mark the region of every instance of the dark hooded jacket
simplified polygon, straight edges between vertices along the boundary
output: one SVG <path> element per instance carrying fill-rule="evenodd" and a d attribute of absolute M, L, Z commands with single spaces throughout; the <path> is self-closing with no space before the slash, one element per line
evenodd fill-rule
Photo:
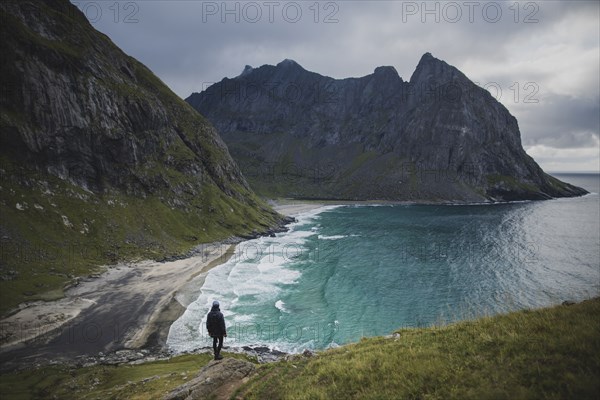
<path fill-rule="evenodd" d="M 213 337 L 224 336 L 226 333 L 226 328 L 224 319 L 223 315 L 220 311 L 219 306 L 213 306 L 207 317 L 206 325 L 208 330 L 209 336 Z"/>

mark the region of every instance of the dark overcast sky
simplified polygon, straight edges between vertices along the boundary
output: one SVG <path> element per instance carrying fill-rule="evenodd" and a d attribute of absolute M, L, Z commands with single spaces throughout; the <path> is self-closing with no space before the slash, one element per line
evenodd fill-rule
<path fill-rule="evenodd" d="M 423 53 L 428 52 L 463 71 L 469 78 L 490 90 L 518 119 L 525 148 L 546 171 L 600 171 L 600 1 L 500 1 L 492 2 L 470 1 L 265 1 L 247 2 L 177 1 L 157 0 L 116 2 L 112 1 L 72 1 L 84 12 L 95 27 L 106 34 L 126 52 L 144 63 L 180 96 L 184 98 L 223 78 L 238 76 L 246 64 L 256 67 L 265 64 L 276 64 L 285 58 L 294 59 L 306 69 L 336 78 L 368 75 L 379 65 L 393 65 L 405 81 L 409 79 Z"/>

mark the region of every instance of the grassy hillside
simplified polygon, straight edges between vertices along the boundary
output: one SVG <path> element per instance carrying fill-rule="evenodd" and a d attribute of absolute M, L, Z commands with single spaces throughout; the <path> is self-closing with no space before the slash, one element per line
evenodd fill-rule
<path fill-rule="evenodd" d="M 67 0 L 0 2 L 0 29 L 3 39 L 0 43 L 2 89 L 0 93 L 0 316 L 4 316 L 22 301 L 55 299 L 62 296 L 64 287 L 76 277 L 97 273 L 101 265 L 144 258 L 157 259 L 182 254 L 199 244 L 268 229 L 282 219 L 252 192 L 214 128 L 147 68 L 121 51 L 108 37 L 93 28 L 83 13 Z"/>
<path fill-rule="evenodd" d="M 0 376 L 0 395 L 2 399 L 10 400 L 25 399 L 111 399 L 136 400 L 159 399 L 170 390 L 184 383 L 194 377 L 200 368 L 208 363 L 213 358 L 207 354 L 178 356 L 167 361 L 159 361 L 137 365 L 119 366 L 97 366 L 81 368 L 70 368 L 62 366 L 54 366 L 36 370 L 32 370 Z M 250 361 L 246 356 L 237 354 L 227 354 L 227 357 L 234 357 Z"/>
<path fill-rule="evenodd" d="M 365 399 L 538 399 L 597 399 L 600 387 L 600 298 L 572 306 L 561 306 L 533 311 L 525 310 L 504 315 L 463 322 L 440 328 L 402 329 L 396 338 L 369 338 L 357 343 L 323 353 L 316 357 L 264 366 L 260 370 L 260 374 L 240 390 L 244 398 L 255 399 Z"/>
<path fill-rule="evenodd" d="M 247 234 L 254 230 L 264 230 L 276 223 L 276 214 L 251 192 L 247 192 L 247 200 L 253 207 L 227 195 L 213 186 L 208 186 L 198 195 L 184 195 L 178 198 L 185 201 L 185 207 L 170 207 L 163 199 L 169 195 L 168 190 L 145 198 L 125 194 L 116 190 L 100 194 L 91 192 L 51 175 L 26 170 L 4 160 L 0 172 L 10 170 L 11 174 L 0 173 L 0 234 L 0 316 L 24 301 L 50 300 L 62 297 L 64 287 L 76 277 L 101 272 L 101 266 L 123 261 L 146 259 L 159 260 L 169 256 L 184 254 L 198 244 L 224 239 L 234 234 Z"/>
<path fill-rule="evenodd" d="M 312 357 L 298 356 L 290 360 L 259 366 L 257 373 L 231 396 L 252 399 L 533 399 L 597 399 L 600 390 L 600 298 L 570 306 L 561 306 L 538 310 L 525 310 L 504 315 L 457 323 L 449 326 L 399 330 L 399 336 L 367 338 L 358 343 L 319 353 Z M 0 393 L 8 399 L 51 398 L 112 398 L 117 399 L 158 398 L 193 377 L 201 367 L 210 361 L 209 355 L 186 355 L 163 361 L 131 366 L 96 366 L 77 369 L 57 366 L 0 375 Z M 226 353 L 226 357 L 243 357 Z"/>

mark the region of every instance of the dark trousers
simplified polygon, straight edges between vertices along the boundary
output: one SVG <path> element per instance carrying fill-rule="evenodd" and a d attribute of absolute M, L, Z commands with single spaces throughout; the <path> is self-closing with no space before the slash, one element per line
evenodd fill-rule
<path fill-rule="evenodd" d="M 223 344 L 223 336 L 213 336 L 213 347 L 214 353 L 215 355 L 219 354 L 222 348 Z M 217 344 L 218 341 L 218 346 Z"/>

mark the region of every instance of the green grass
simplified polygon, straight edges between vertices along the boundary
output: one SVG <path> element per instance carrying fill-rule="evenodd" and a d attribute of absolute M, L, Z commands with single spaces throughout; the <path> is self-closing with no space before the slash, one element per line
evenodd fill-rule
<path fill-rule="evenodd" d="M 148 196 L 144 199 L 114 191 L 102 194 L 91 193 L 51 175 L 40 176 L 36 171 L 26 171 L 2 158 L 3 172 L 0 182 L 0 209 L 3 234 L 0 243 L 0 314 L 5 314 L 23 301 L 56 299 L 63 295 L 63 287 L 74 278 L 100 272 L 102 265 L 145 259 L 159 260 L 165 257 L 184 254 L 196 245 L 223 239 L 235 234 L 246 234 L 255 229 L 261 230 L 275 222 L 277 216 L 249 192 L 245 203 L 226 195 L 213 184 L 208 184 L 197 194 L 174 194 L 170 187 Z M 173 174 L 170 180 L 175 186 L 180 178 L 185 185 L 185 177 L 172 169 L 159 168 L 157 174 Z M 179 207 L 168 206 L 170 199 L 181 200 L 184 205 Z M 235 188 L 241 193 L 245 193 L 243 188 Z"/>
<path fill-rule="evenodd" d="M 297 356 L 289 360 L 258 366 L 257 372 L 232 395 L 247 399 L 576 399 L 597 399 L 600 390 L 600 298 L 575 305 L 525 311 L 461 322 L 446 326 L 398 330 L 401 336 L 366 338 L 357 343 L 318 353 L 312 357 Z M 211 360 L 210 354 L 176 356 L 169 360 L 136 365 L 100 366 L 78 368 L 56 365 L 0 375 L 0 392 L 6 399 L 70 398 L 103 399 L 156 399 L 197 375 L 198 371 Z M 224 355 L 257 362 L 243 355 Z"/>
<path fill-rule="evenodd" d="M 551 187 L 558 191 L 567 190 L 565 189 L 569 186 L 564 182 L 560 181 L 560 180 L 548 174 L 546 174 L 547 180 Z"/>
<path fill-rule="evenodd" d="M 494 186 L 499 184 L 508 188 L 512 190 L 521 190 L 527 192 L 536 192 L 539 190 L 535 185 L 530 183 L 520 182 L 513 177 L 504 175 L 491 174 L 493 175 L 487 175 L 487 179 L 488 185 Z"/>
<path fill-rule="evenodd" d="M 158 361 L 135 365 L 106 366 L 102 365 L 80 368 L 61 366 L 53 366 L 0 375 L 0 392 L 3 399 L 45 399 L 49 398 L 72 399 L 159 399 L 166 393 L 196 376 L 199 370 L 212 359 L 212 354 L 181 355 L 166 361 Z M 233 357 L 252 362 L 257 361 L 240 354 L 230 354 L 222 353 L 227 357 Z"/>
<path fill-rule="evenodd" d="M 238 391 L 244 398 L 255 399 L 527 399 L 597 399 L 600 386 L 600 299 L 595 299 L 577 305 L 530 311 L 526 310 L 505 315 L 458 323 L 449 326 L 399 330 L 400 338 L 377 338 L 362 339 L 359 343 L 324 352 L 313 358 L 300 357 L 295 360 L 262 366 L 257 375 Z"/>
<path fill-rule="evenodd" d="M 100 272 L 102 265 L 145 259 L 159 260 L 169 256 L 184 254 L 196 245 L 263 230 L 278 223 L 280 217 L 243 184 L 243 180 L 214 130 L 202 116 L 176 95 L 147 68 L 121 51 L 104 35 L 95 31 L 74 5 L 64 1 L 50 5 L 40 1 L 23 6 L 32 17 L 52 21 L 52 40 L 38 33 L 27 23 L 0 8 L 3 39 L 0 50 L 7 60 L 0 69 L 7 82 L 13 82 L 0 95 L 4 98 L 0 119 L 0 316 L 4 316 L 23 301 L 56 299 L 62 296 L 64 287 L 76 277 Z M 165 121 L 159 118 L 150 126 L 146 124 L 122 125 L 118 116 L 109 118 L 114 124 L 104 129 L 94 117 L 84 129 L 88 137 L 125 137 L 144 151 L 141 159 L 132 163 L 123 162 L 107 153 L 99 157 L 111 167 L 98 174 L 102 179 L 92 193 L 79 186 L 83 177 L 80 171 L 72 171 L 77 184 L 46 171 L 57 163 L 47 162 L 24 146 L 19 136 L 47 137 L 46 128 L 22 101 L 23 93 L 29 90 L 44 91 L 14 67 L 32 59 L 38 60 L 50 70 L 72 79 L 77 88 L 93 88 L 96 99 L 111 98 L 128 117 L 138 109 L 152 110 L 167 117 Z M 68 94 L 78 96 L 83 109 L 88 102 L 87 90 Z M 28 93 L 35 97 L 45 93 Z"/>

